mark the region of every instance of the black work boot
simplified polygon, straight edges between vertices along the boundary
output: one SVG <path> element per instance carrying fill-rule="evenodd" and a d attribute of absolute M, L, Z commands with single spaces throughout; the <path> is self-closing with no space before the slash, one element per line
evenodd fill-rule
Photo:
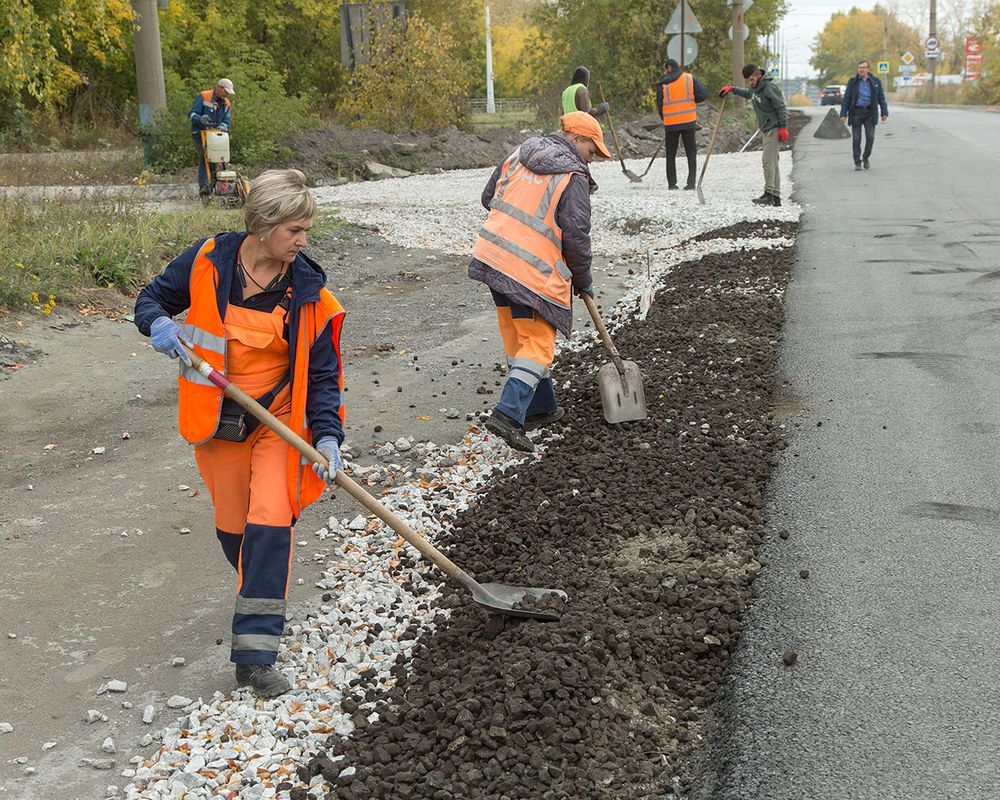
<path fill-rule="evenodd" d="M 266 664 L 237 664 L 235 670 L 237 685 L 242 687 L 248 685 L 260 696 L 267 698 L 276 697 L 290 690 L 291 686 L 287 678 L 272 665 Z"/>
<path fill-rule="evenodd" d="M 778 207 L 782 206 L 781 205 L 781 201 L 780 197 L 776 194 L 771 194 L 771 205 Z"/>
<path fill-rule="evenodd" d="M 862 163 L 865 170 L 870 169 L 870 165 L 869 160 L 868 158 L 864 158 Z"/>
<path fill-rule="evenodd" d="M 503 439 L 511 448 L 524 452 L 534 452 L 535 446 L 527 436 L 523 428 L 513 419 L 495 408 L 484 424 L 487 430 Z"/>
<path fill-rule="evenodd" d="M 525 422 L 525 430 L 530 431 L 546 427 L 558 421 L 564 416 L 565 412 L 562 407 L 558 407 L 549 413 L 527 416 Z"/>
<path fill-rule="evenodd" d="M 753 198 L 752 202 L 756 204 L 761 205 L 767 206 L 774 205 L 773 200 L 773 196 L 769 193 L 765 191 L 760 198 Z"/>
<path fill-rule="evenodd" d="M 861 162 L 855 162 L 855 168 L 854 166 L 855 171 L 861 171 L 862 167 Z"/>

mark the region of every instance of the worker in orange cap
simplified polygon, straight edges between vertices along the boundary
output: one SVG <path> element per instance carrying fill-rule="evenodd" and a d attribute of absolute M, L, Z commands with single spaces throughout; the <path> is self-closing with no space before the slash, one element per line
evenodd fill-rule
<path fill-rule="evenodd" d="M 595 156 L 610 158 L 599 122 L 590 114 L 579 110 L 561 116 L 561 131 L 526 140 L 495 169 L 481 197 L 489 213 L 476 242 L 468 276 L 489 286 L 497 309 L 499 329 L 508 361 L 508 377 L 498 402 L 484 426 L 519 451 L 531 452 L 535 447 L 525 432 L 552 424 L 564 416 L 557 404 L 550 369 L 554 354 L 556 331 L 571 334 L 573 290 L 593 296 L 590 235 L 591 219 L 590 195 L 598 188 L 588 169 Z"/>

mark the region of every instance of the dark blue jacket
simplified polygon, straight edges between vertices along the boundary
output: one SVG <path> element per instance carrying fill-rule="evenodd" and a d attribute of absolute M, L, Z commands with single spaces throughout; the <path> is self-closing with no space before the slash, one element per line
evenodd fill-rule
<path fill-rule="evenodd" d="M 860 78 L 856 75 L 849 80 L 841 105 L 840 116 L 848 118 L 848 124 L 854 124 L 854 108 L 859 90 L 858 85 Z M 876 77 L 869 75 L 871 98 L 871 105 L 879 107 L 882 116 L 888 116 L 888 110 L 884 92 L 880 80 Z M 878 123 L 878 115 L 874 115 L 873 120 L 874 124 Z"/>
<path fill-rule="evenodd" d="M 306 405 L 306 413 L 314 444 L 326 436 L 335 436 L 341 444 L 345 437 L 339 413 L 341 398 L 339 386 L 339 364 L 331 333 L 332 322 L 328 324 L 310 348 L 309 383 Z M 205 238 L 174 259 L 158 277 L 141 290 L 136 302 L 134 320 L 140 332 L 148 337 L 154 319 L 166 315 L 172 317 L 190 307 L 190 276 L 195 258 Z M 303 303 L 318 301 L 320 291 L 326 284 L 326 277 L 321 267 L 301 252 L 292 264 L 290 271 L 292 294 L 287 318 L 289 343 L 297 342 L 299 313 Z M 217 300 L 220 315 L 224 321 L 232 286 L 238 249 L 247 234 L 242 231 L 216 234 L 214 249 L 207 256 L 218 269 Z M 295 375 L 295 346 L 289 346 L 290 372 Z"/>
<path fill-rule="evenodd" d="M 230 124 L 230 101 L 226 98 L 220 100 L 214 96 L 214 90 L 207 90 L 197 94 L 188 115 L 191 125 L 191 132 L 195 133 L 205 128 L 200 121 L 200 117 L 207 114 L 213 119 L 208 128 L 228 131 Z M 205 99 L 206 93 L 210 99 Z"/>

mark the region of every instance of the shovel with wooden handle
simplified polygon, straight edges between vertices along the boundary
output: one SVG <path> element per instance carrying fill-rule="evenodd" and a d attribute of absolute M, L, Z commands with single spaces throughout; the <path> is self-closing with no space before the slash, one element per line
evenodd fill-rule
<path fill-rule="evenodd" d="M 587 293 L 582 293 L 584 301 L 602 341 L 612 358 L 612 363 L 603 364 L 598 373 L 598 382 L 605 419 L 612 424 L 646 419 L 648 415 L 646 407 L 641 371 L 635 362 L 622 359 L 601 318 L 594 299 Z"/>
<path fill-rule="evenodd" d="M 566 601 L 567 597 L 561 590 L 511 586 L 493 583 L 480 583 L 428 542 L 342 471 L 337 471 L 335 483 L 382 520 L 400 536 L 453 580 L 468 591 L 476 603 L 490 611 L 506 616 L 544 621 L 558 621 L 561 616 L 549 610 L 535 610 L 531 608 L 532 602 L 554 595 Z M 216 386 L 305 457 L 307 461 L 328 468 L 328 460 L 270 412 L 195 353 L 189 350 L 192 366 L 202 375 Z M 521 607 L 526 601 L 529 607 Z"/>
<path fill-rule="evenodd" d="M 713 132 L 699 178 L 697 186 L 697 195 L 699 203 L 703 205 L 706 203 L 702 188 L 702 184 L 707 166 L 712 152 L 725 110 L 728 95 L 723 97 L 716 124 Z"/>
<path fill-rule="evenodd" d="M 642 178 L 626 168 L 617 136 L 610 112 L 608 110 L 606 113 L 614 144 L 616 151 L 623 173 L 628 177 L 630 181 L 637 183 L 642 181 Z M 602 102 L 606 102 L 604 95 L 602 86 L 598 82 L 598 87 L 601 93 L 601 98 Z"/>
<path fill-rule="evenodd" d="M 639 177 L 643 179 L 650 170 L 654 162 L 660 151 L 664 145 L 664 138 L 661 138 L 660 141 L 649 162 L 646 169 L 644 171 Z"/>

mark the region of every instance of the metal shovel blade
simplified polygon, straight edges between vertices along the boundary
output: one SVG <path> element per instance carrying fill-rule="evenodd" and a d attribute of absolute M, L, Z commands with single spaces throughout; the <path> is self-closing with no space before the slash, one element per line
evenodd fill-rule
<path fill-rule="evenodd" d="M 701 187 L 700 182 L 697 186 L 697 197 L 700 205 L 705 205 L 706 203 L 705 197 Z"/>
<path fill-rule="evenodd" d="M 612 424 L 647 419 L 647 413 L 642 378 L 638 365 L 632 361 L 622 361 L 624 373 L 620 373 L 613 363 L 605 363 L 598 372 L 598 382 L 605 419 Z"/>
<path fill-rule="evenodd" d="M 624 174 L 628 177 L 631 182 L 636 183 L 642 183 L 642 178 L 637 175 L 629 169 L 624 169 Z"/>
<path fill-rule="evenodd" d="M 544 621 L 559 621 L 560 615 L 550 610 L 535 610 L 530 607 L 530 600 L 539 600 L 551 594 L 566 602 L 567 594 L 560 590 L 510 586 L 493 583 L 476 583 L 470 587 L 475 602 L 486 609 L 511 617 Z M 525 600 L 529 601 L 528 608 L 521 607 Z"/>

